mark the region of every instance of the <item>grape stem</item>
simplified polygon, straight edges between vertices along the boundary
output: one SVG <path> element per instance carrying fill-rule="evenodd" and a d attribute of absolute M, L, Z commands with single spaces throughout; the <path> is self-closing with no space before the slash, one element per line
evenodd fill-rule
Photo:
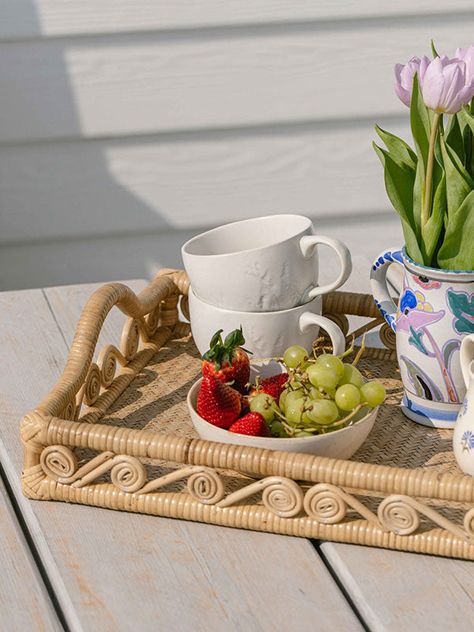
<path fill-rule="evenodd" d="M 365 340 L 366 334 L 364 333 L 362 340 L 361 345 L 352 363 L 353 366 L 357 366 L 357 365 L 361 358 L 364 352 L 366 347 L 365 344 Z"/>
<path fill-rule="evenodd" d="M 364 404 L 360 403 L 345 417 L 339 420 L 333 424 L 331 424 L 332 427 L 336 427 L 339 425 L 345 424 L 353 418 L 364 406 Z"/>
<path fill-rule="evenodd" d="M 346 357 L 350 355 L 354 352 L 355 342 L 355 338 L 353 335 L 350 347 L 344 352 L 338 356 L 337 357 L 342 360 Z"/>

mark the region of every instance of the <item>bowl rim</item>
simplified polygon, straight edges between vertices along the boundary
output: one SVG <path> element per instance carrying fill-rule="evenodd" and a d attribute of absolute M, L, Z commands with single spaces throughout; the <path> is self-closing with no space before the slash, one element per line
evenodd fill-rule
<path fill-rule="evenodd" d="M 353 424 L 327 434 L 323 434 L 301 437 L 265 437 L 242 434 L 243 433 L 230 433 L 231 435 L 245 437 L 250 440 L 261 440 L 263 439 L 271 441 L 311 441 L 329 437 L 329 436 L 333 437 L 346 431 L 350 431 L 364 422 L 367 422 L 373 415 L 378 413 L 379 406 L 369 410 L 369 412 Z M 200 416 L 191 400 L 191 398 L 201 383 L 203 378 L 201 376 L 191 387 L 188 392 L 186 400 L 189 408 L 205 423 L 214 428 L 218 431 L 229 432 L 227 429 L 215 426 Z"/>

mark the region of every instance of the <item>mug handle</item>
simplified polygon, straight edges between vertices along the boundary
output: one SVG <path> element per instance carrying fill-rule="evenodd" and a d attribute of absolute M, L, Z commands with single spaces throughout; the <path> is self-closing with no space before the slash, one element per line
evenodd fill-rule
<path fill-rule="evenodd" d="M 462 374 L 467 389 L 471 380 L 474 380 L 474 334 L 470 334 L 463 338 L 461 343 L 460 354 L 460 362 Z"/>
<path fill-rule="evenodd" d="M 373 297 L 377 307 L 388 324 L 395 333 L 396 331 L 396 315 L 398 309 L 389 292 L 386 278 L 389 266 L 393 263 L 395 263 L 403 266 L 402 250 L 394 248 L 382 252 L 373 263 L 370 275 L 370 280 Z"/>
<path fill-rule="evenodd" d="M 341 270 L 339 275 L 335 281 L 324 286 L 319 286 L 312 288 L 308 294 L 308 298 L 312 299 L 317 296 L 325 294 L 338 288 L 349 278 L 352 270 L 352 264 L 350 252 L 346 246 L 341 241 L 326 236 L 318 235 L 305 235 L 300 240 L 300 248 L 304 257 L 309 258 L 314 254 L 316 245 L 323 244 L 332 248 L 338 256 L 341 266 Z"/>
<path fill-rule="evenodd" d="M 329 335 L 333 349 L 333 355 L 341 355 L 345 350 L 346 342 L 344 334 L 338 326 L 331 320 L 323 316 L 309 312 L 305 312 L 300 317 L 299 322 L 299 326 L 301 333 L 306 333 L 307 330 L 312 327 L 317 326 L 325 330 Z"/>

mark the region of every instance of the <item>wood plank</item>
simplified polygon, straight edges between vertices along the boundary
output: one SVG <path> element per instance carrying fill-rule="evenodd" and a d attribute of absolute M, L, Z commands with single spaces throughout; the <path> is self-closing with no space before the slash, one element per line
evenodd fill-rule
<path fill-rule="evenodd" d="M 360 125 L 334 126 L 303 126 L 292 130 L 275 127 L 265 132 L 204 134 L 181 138 L 77 142 L 0 148 L 1 231 L 0 243 L 47 239 L 144 233 L 151 231 L 196 229 L 254 216 L 285 212 L 298 212 L 317 219 L 350 216 L 378 221 L 381 212 L 393 213 L 384 188 L 382 167 L 370 144 L 374 136 L 372 121 Z M 394 133 L 409 138 L 408 120 L 403 124 L 385 124 Z"/>
<path fill-rule="evenodd" d="M 6 142 L 83 137 L 121 136 L 179 130 L 221 128 L 313 120 L 344 120 L 360 117 L 373 121 L 383 115 L 406 116 L 406 110 L 393 93 L 393 67 L 396 61 L 405 61 L 420 49 L 413 42 L 423 42 L 422 50 L 429 53 L 429 41 L 434 35 L 439 51 L 448 53 L 461 43 L 470 41 L 474 25 L 474 14 L 451 18 L 431 16 L 388 22 L 371 21 L 334 23 L 328 27 L 310 23 L 285 29 L 275 28 L 264 31 L 221 29 L 214 32 L 155 35 L 151 33 L 111 36 L 102 40 L 89 38 L 71 41 L 60 39 L 0 44 L 0 91 L 2 98 L 0 117 L 0 141 Z"/>
<path fill-rule="evenodd" d="M 45 241 L 32 243 L 5 245 L 0 248 L 0 288 L 5 290 L 91 281 L 105 281 L 129 277 L 152 277 L 157 270 L 163 267 L 179 268 L 183 266 L 180 253 L 180 246 L 200 230 L 187 230 L 156 232 L 150 230 L 148 234 L 133 234 L 87 239 Z M 317 232 L 340 239 L 350 248 L 354 261 L 354 271 L 352 279 L 360 291 L 368 291 L 369 264 L 384 248 L 402 245 L 403 240 L 398 216 L 394 212 L 376 217 L 338 217 L 317 221 L 315 225 Z M 332 271 L 335 260 L 328 249 L 321 249 L 320 263 L 321 279 L 331 279 L 335 275 Z M 224 214 L 219 222 L 230 221 Z"/>
<path fill-rule="evenodd" d="M 58 630 L 62 629 L 44 584 L 33 559 L 18 522 L 2 480 L 0 480 L 0 629 L 12 631 L 19 630 Z"/>
<path fill-rule="evenodd" d="M 474 628 L 474 565 L 469 562 L 394 551 L 387 551 L 353 545 L 328 543 L 321 543 L 321 550 L 359 611 L 370 630 L 389 632 L 429 630 L 433 632 L 444 632 L 448 630 L 459 632 L 471 632 Z"/>
<path fill-rule="evenodd" d="M 66 358 L 66 340 L 70 340 L 80 310 L 92 287 L 48 290 L 47 297 L 55 312 L 54 318 L 43 295 L 35 291 L 0 294 L 1 319 L 0 342 L 8 360 L 9 371 L 0 375 L 0 389 L 5 395 L 2 407 L 6 421 L 0 428 L 0 444 L 8 461 L 7 473 L 42 556 L 71 629 L 101 630 L 134 629 L 146 630 L 167 629 L 193 630 L 248 630 L 301 629 L 311 626 L 316 612 L 321 630 L 359 629 L 359 623 L 309 542 L 302 540 L 214 527 L 58 503 L 31 502 L 21 497 L 18 478 L 21 468 L 21 457 L 18 439 L 18 417 L 36 403 L 57 378 Z M 118 336 L 115 313 L 106 326 Z"/>
<path fill-rule="evenodd" d="M 446 4 L 440 0 L 421 0 L 415 4 L 408 0 L 400 0 L 396 3 L 382 3 L 378 0 L 346 0 L 335 3 L 331 0 L 320 0 L 316 3 L 306 0 L 235 0 L 223 2 L 219 0 L 200 0 L 199 4 L 182 0 L 103 0 L 99 3 L 92 0 L 37 0 L 33 3 L 25 0 L 0 0 L 0 38 L 5 39 L 112 33 L 124 31 L 141 31 L 206 27 L 228 25 L 239 25 L 310 20 L 369 18 L 405 15 L 436 14 L 446 12 Z M 470 0 L 451 0 L 448 13 L 473 9 Z"/>

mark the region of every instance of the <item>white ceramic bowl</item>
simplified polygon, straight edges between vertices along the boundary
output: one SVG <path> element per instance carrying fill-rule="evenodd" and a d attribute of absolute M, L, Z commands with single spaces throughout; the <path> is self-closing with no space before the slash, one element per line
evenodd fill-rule
<path fill-rule="evenodd" d="M 213 425 L 201 417 L 196 411 L 197 398 L 202 379 L 201 377 L 191 388 L 187 397 L 188 408 L 194 427 L 202 439 L 228 444 L 234 444 L 290 452 L 298 452 L 339 459 L 349 459 L 362 445 L 373 428 L 378 411 L 378 407 L 372 410 L 365 416 L 351 426 L 326 434 L 296 438 L 259 437 L 233 433 Z M 257 373 L 263 377 L 279 372 L 275 368 L 275 363 L 270 362 L 252 371 L 254 377 Z"/>

